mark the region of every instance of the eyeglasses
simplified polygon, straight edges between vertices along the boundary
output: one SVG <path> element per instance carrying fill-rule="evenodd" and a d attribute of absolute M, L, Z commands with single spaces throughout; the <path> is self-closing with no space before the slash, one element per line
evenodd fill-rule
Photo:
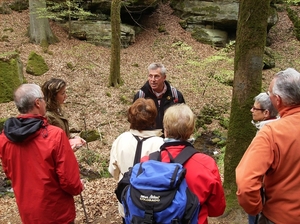
<path fill-rule="evenodd" d="M 252 105 L 252 110 L 258 110 L 263 111 L 267 109 L 265 109 L 257 108 L 253 106 Z"/>

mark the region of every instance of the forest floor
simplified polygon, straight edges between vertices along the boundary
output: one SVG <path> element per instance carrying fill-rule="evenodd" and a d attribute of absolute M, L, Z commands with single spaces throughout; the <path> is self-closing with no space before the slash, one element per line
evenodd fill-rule
<path fill-rule="evenodd" d="M 194 40 L 189 33 L 185 32 L 178 23 L 179 19 L 173 15 L 169 6 L 162 4 L 156 12 L 139 22 L 143 27 L 143 32 L 137 35 L 134 44 L 125 49 L 121 49 L 121 77 L 125 84 L 117 88 L 108 87 L 110 59 L 110 49 L 94 45 L 75 39 L 68 39 L 68 34 L 57 24 L 51 21 L 51 28 L 61 42 L 50 46 L 48 52 L 44 52 L 40 46 L 31 44 L 25 34 L 29 25 L 29 16 L 28 11 L 16 12 L 6 15 L 0 15 L 0 37 L 8 36 L 0 40 L 1 53 L 11 51 L 20 51 L 20 58 L 24 65 L 24 75 L 27 82 L 41 85 L 51 77 L 62 78 L 68 82 L 68 96 L 64 109 L 69 118 L 71 128 L 76 131 L 87 130 L 96 130 L 100 132 L 100 136 L 98 140 L 91 142 L 84 148 L 77 151 L 76 155 L 83 172 L 105 175 L 108 163 L 110 148 L 115 138 L 123 132 L 129 129 L 126 113 L 135 92 L 143 85 L 147 78 L 147 66 L 155 60 L 164 63 L 167 69 L 167 79 L 182 92 L 187 103 L 197 115 L 201 114 L 205 107 L 213 108 L 222 111 L 221 117 L 229 117 L 232 87 L 224 84 L 227 79 L 232 79 L 233 73 L 234 50 L 229 48 L 223 49 L 217 49 L 211 46 L 202 44 Z M 117 182 L 110 177 L 86 178 L 85 189 L 82 194 L 88 217 L 89 223 L 121 223 L 117 208 L 117 201 L 113 192 Z M 263 71 L 263 87 L 267 87 L 273 74 L 288 67 L 293 67 L 300 71 L 299 51 L 300 45 L 293 34 L 293 27 L 285 12 L 279 12 L 279 22 L 270 30 L 269 37 L 272 43 L 270 47 L 275 53 L 276 68 Z M 0 196 L 0 224 L 21 223 L 14 197 L 10 195 Z M 41 76 L 33 76 L 26 73 L 26 65 L 30 51 L 34 51 L 44 57 L 49 67 L 49 71 Z M 246 214 L 240 211 L 234 211 L 225 217 L 209 218 L 209 223 L 216 224 L 224 224 L 247 223 Z M 205 124 L 197 130 L 197 135 L 202 136 L 208 133 L 224 131 L 216 119 L 210 124 Z M 0 104 L 0 118 L 14 116 L 18 114 L 13 102 Z M 76 195 L 76 223 L 85 223 L 85 217 L 80 197 Z M 162 25 L 166 28 L 165 32 L 160 33 L 157 28 Z M 66 64 L 70 63 L 74 66 L 71 68 Z M 249 123 L 252 118 L 249 111 Z"/>

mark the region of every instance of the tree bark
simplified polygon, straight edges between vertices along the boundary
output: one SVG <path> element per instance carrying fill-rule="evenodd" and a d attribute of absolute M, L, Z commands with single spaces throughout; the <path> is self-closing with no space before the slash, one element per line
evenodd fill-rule
<path fill-rule="evenodd" d="M 261 92 L 262 79 L 263 57 L 267 33 L 267 21 L 270 9 L 270 0 L 263 1 L 259 0 L 240 0 L 237 33 L 235 52 L 234 73 L 233 93 L 232 97 L 231 110 L 227 142 L 224 160 L 224 186 L 226 197 L 227 206 L 226 210 L 228 213 L 231 209 L 239 207 L 237 202 L 236 193 L 235 169 L 248 146 L 255 135 L 255 130 L 251 122 L 252 119 L 250 109 L 253 104 L 253 98 Z"/>
<path fill-rule="evenodd" d="M 110 69 L 109 86 L 117 87 L 121 83 L 120 72 L 120 53 L 121 43 L 120 36 L 121 32 L 120 29 L 120 25 L 121 21 L 120 16 L 121 0 L 112 0 L 111 5 L 111 36 L 112 34 L 111 43 L 111 54 Z"/>
<path fill-rule="evenodd" d="M 45 0 L 29 0 L 30 21 L 29 33 L 30 41 L 34 43 L 39 44 L 43 47 L 47 48 L 49 44 L 52 44 L 58 42 L 58 38 L 54 35 L 50 27 L 50 26 L 49 22 L 47 18 L 38 18 L 38 14 L 36 13 L 38 8 L 46 8 L 46 4 Z"/>

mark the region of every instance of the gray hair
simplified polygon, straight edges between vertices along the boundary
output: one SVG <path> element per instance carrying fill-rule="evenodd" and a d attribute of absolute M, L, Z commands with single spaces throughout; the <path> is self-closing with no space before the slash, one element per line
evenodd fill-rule
<path fill-rule="evenodd" d="M 161 75 L 165 76 L 166 74 L 166 69 L 164 65 L 160 63 L 151 63 L 148 67 L 148 71 L 155 70 L 159 68 L 160 70 Z"/>
<path fill-rule="evenodd" d="M 40 86 L 39 86 L 35 84 L 22 84 L 22 85 L 18 87 L 16 91 L 14 93 L 14 101 L 17 108 L 20 113 L 25 114 L 31 111 L 34 107 L 34 103 L 37 98 L 43 98 L 43 95 Z"/>
<path fill-rule="evenodd" d="M 280 96 L 285 106 L 286 105 L 300 105 L 300 73 L 294 69 L 293 68 L 289 68 L 276 74 L 274 78 L 274 85 L 272 91 L 274 95 L 276 95 Z"/>
<path fill-rule="evenodd" d="M 270 98 L 268 94 L 264 92 L 259 94 L 255 97 L 254 96 L 254 101 L 258 103 L 259 103 L 261 108 L 269 111 L 270 115 L 271 118 L 276 117 L 278 113 L 277 111 L 271 102 Z"/>

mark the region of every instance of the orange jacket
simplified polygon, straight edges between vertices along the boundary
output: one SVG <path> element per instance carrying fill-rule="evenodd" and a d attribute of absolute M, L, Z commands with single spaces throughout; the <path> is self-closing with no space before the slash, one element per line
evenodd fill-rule
<path fill-rule="evenodd" d="M 291 107 L 283 110 L 279 111 L 281 119 L 275 121 L 265 125 L 257 134 L 246 151 L 236 169 L 237 196 L 239 203 L 248 214 L 255 215 L 262 211 L 265 216 L 274 223 L 279 224 L 287 223 L 292 224 L 300 224 L 300 177 L 299 173 L 300 163 L 300 107 Z M 264 177 L 265 195 L 265 204 L 263 205 L 261 200 L 260 189 L 262 185 L 262 177 Z"/>

